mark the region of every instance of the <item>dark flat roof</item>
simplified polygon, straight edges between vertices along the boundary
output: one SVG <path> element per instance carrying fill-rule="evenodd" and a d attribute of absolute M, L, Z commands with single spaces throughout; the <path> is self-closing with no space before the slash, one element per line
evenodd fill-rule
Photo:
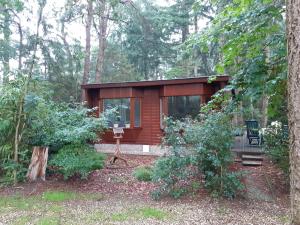
<path fill-rule="evenodd" d="M 209 77 L 207 76 L 202 76 L 204 77 L 191 78 L 175 79 L 165 80 L 145 81 L 128 82 L 112 83 L 100 83 L 102 84 L 97 83 L 81 85 L 82 89 L 91 89 L 106 88 L 110 88 L 131 87 L 140 87 L 155 86 L 159 86 L 175 84 L 180 84 L 201 83 L 207 83 Z M 216 76 L 217 78 L 212 82 L 217 82 L 228 81 L 230 77 L 226 75 L 222 75 L 220 76 Z"/>

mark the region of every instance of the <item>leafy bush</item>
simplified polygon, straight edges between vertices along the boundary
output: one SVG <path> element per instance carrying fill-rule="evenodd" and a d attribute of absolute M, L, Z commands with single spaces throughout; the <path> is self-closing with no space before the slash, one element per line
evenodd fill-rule
<path fill-rule="evenodd" d="M 81 145 L 75 144 L 70 144 L 72 145 L 67 145 L 60 149 L 57 154 L 56 154 L 50 159 L 49 163 L 52 167 L 57 168 L 57 171 L 63 175 L 65 180 L 75 175 L 79 175 L 81 179 L 86 179 L 89 174 L 94 170 L 103 168 L 105 156 L 101 153 L 97 153 L 94 149 L 86 145 L 80 144 Z"/>
<path fill-rule="evenodd" d="M 289 172 L 289 149 L 288 132 L 287 128 L 285 128 L 281 126 L 269 126 L 266 130 L 264 136 L 263 135 L 264 141 L 264 148 L 266 153 L 270 156 L 271 160 L 279 166 L 288 178 Z"/>
<path fill-rule="evenodd" d="M 3 175 L 2 173 L 2 177 L 0 173 L 0 188 L 3 184 L 3 186 L 11 184 L 15 181 L 13 180 L 14 176 L 14 171 L 16 171 L 16 177 L 18 181 L 24 181 L 25 179 L 28 167 L 28 164 L 23 163 L 25 162 L 20 162 L 16 163 L 15 161 L 11 160 L 6 160 L 2 165 Z"/>
<path fill-rule="evenodd" d="M 61 147 L 67 144 L 78 144 L 96 140 L 99 136 L 97 134 L 102 132 L 107 127 L 107 123 L 105 118 L 106 114 L 104 114 L 99 118 L 90 116 L 96 109 L 88 109 L 79 104 L 62 105 L 52 102 L 47 102 L 43 99 L 38 99 L 35 108 L 28 116 L 28 122 L 29 130 L 26 137 L 30 145 L 49 146 L 54 146 Z"/>
<path fill-rule="evenodd" d="M 152 176 L 153 172 L 151 167 L 139 167 L 134 170 L 133 175 L 137 180 L 142 181 L 150 181 L 152 180 Z"/>
<path fill-rule="evenodd" d="M 56 103 L 50 100 L 49 94 L 49 90 L 40 90 L 43 88 L 40 83 L 32 85 L 35 82 L 30 83 L 27 94 L 24 93 L 25 79 L 21 78 L 9 82 L 4 85 L 0 86 L 0 183 L 7 183 L 25 180 L 26 169 L 30 160 L 32 146 L 50 146 L 50 153 L 69 144 L 81 144 L 90 141 L 96 141 L 99 134 L 107 127 L 106 116 L 109 112 L 105 113 L 99 118 L 89 116 L 95 112 L 95 109 L 86 109 L 83 105 L 73 103 L 69 104 L 63 103 Z"/>
<path fill-rule="evenodd" d="M 160 187 L 151 194 L 154 199 L 158 199 L 163 195 L 167 194 L 175 198 L 179 197 L 186 192 L 184 185 L 188 180 L 192 172 L 189 167 L 191 164 L 190 157 L 184 157 L 177 155 L 171 155 L 167 157 L 162 157 L 157 160 L 154 167 L 153 172 L 153 181 L 159 183 Z"/>
<path fill-rule="evenodd" d="M 168 194 L 177 197 L 186 192 L 192 184 L 192 180 L 204 178 L 205 183 L 204 187 L 215 196 L 224 196 L 229 198 L 233 198 L 238 190 L 242 190 L 243 186 L 240 181 L 241 174 L 237 172 L 230 172 L 229 167 L 233 162 L 231 147 L 233 139 L 233 134 L 231 124 L 231 117 L 221 112 L 215 112 L 207 115 L 202 115 L 196 120 L 186 119 L 182 121 L 174 121 L 169 118 L 166 121 L 165 137 L 163 143 L 169 147 L 170 155 L 159 159 L 156 161 L 153 174 L 153 180 L 160 183 L 160 188 L 152 193 L 152 197 L 157 198 L 164 194 Z"/>
<path fill-rule="evenodd" d="M 220 174 L 215 174 L 211 172 L 207 172 L 207 173 L 205 177 L 206 181 L 205 183 L 205 187 L 211 192 L 212 196 L 217 197 L 221 195 L 227 198 L 233 198 L 238 190 L 242 190 L 244 187 L 240 180 L 242 173 L 236 172 L 231 172 L 230 171 Z"/>

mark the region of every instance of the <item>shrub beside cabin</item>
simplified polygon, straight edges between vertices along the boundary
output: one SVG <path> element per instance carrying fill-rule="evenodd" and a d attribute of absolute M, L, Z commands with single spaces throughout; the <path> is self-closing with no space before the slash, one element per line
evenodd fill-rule
<path fill-rule="evenodd" d="M 81 85 L 85 92 L 86 98 L 89 107 L 99 107 L 98 114 L 107 109 L 114 108 L 118 108 L 118 115 L 109 119 L 109 127 L 124 127 L 124 136 L 121 142 L 128 144 L 155 145 L 160 144 L 161 139 L 163 132 L 163 128 L 162 124 L 164 115 L 179 119 L 189 115 L 193 117 L 197 115 L 200 109 L 200 105 L 208 102 L 213 94 L 224 87 L 228 82 L 229 76 L 219 76 L 212 83 L 208 83 L 208 77 L 166 80 L 132 82 L 114 83 L 92 84 Z M 111 129 L 102 135 L 102 143 L 109 144 L 115 143 Z"/>

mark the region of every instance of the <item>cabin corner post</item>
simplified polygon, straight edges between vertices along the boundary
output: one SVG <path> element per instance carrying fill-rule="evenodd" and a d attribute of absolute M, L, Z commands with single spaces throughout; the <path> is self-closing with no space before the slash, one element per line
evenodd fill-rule
<path fill-rule="evenodd" d="M 206 103 L 206 97 L 204 95 L 200 95 L 200 108 L 201 106 L 202 105 Z"/>
<path fill-rule="evenodd" d="M 162 110 L 161 111 L 163 116 L 168 116 L 168 97 L 164 96 L 162 98 L 161 96 L 162 102 L 162 106 L 161 104 Z"/>
<path fill-rule="evenodd" d="M 84 103 L 88 101 L 87 96 L 87 89 L 86 88 L 82 88 L 81 95 L 81 102 Z"/>
<path fill-rule="evenodd" d="M 98 101 L 98 116 L 99 118 L 101 114 L 104 110 L 104 100 L 100 98 Z"/>
<path fill-rule="evenodd" d="M 220 83 L 220 89 L 223 89 L 227 84 L 227 82 L 223 81 L 221 82 Z"/>

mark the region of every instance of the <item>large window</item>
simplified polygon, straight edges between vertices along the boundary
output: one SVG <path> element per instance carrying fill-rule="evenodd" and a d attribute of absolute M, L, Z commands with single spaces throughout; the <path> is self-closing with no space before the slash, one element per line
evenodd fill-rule
<path fill-rule="evenodd" d="M 188 116 L 194 118 L 199 114 L 200 108 L 200 96 L 170 96 L 172 97 L 168 97 L 168 116 L 172 117 L 175 119 L 181 119 Z"/>
<path fill-rule="evenodd" d="M 140 127 L 141 125 L 141 102 L 140 104 L 141 100 L 139 98 L 135 98 L 134 101 L 134 127 Z"/>
<path fill-rule="evenodd" d="M 109 118 L 109 126 L 111 127 L 116 125 L 117 123 L 119 127 L 130 127 L 130 98 L 121 98 L 119 99 L 104 99 L 104 110 L 111 109 L 115 108 L 117 110 L 117 114 Z"/>

